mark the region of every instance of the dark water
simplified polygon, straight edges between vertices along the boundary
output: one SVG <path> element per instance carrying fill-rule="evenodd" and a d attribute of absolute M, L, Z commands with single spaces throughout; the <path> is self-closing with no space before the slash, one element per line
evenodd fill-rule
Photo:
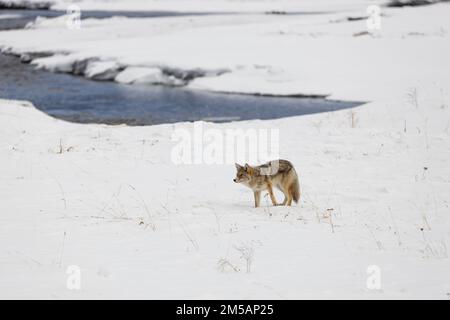
<path fill-rule="evenodd" d="M 49 10 L 22 10 L 0 9 L 0 30 L 4 30 L 21 29 L 25 27 L 27 23 L 34 21 L 36 17 L 40 16 L 41 17 L 52 18 L 67 14 L 63 11 Z M 110 18 L 114 16 L 120 16 L 132 18 L 149 18 L 164 17 L 187 16 L 192 16 L 221 14 L 225 14 L 223 13 L 186 12 L 160 11 L 81 11 L 81 19 L 95 18 L 100 19 Z M 2 15 L 16 15 L 19 17 L 14 17 L 1 19 Z"/>
<path fill-rule="evenodd" d="M 218 122 L 257 119 L 270 119 L 322 112 L 354 107 L 360 102 L 343 102 L 320 99 L 268 97 L 261 97 L 248 95 L 211 93 L 164 86 L 132 86 L 119 84 L 112 82 L 98 82 L 71 75 L 54 73 L 40 70 L 35 70 L 33 66 L 21 63 L 17 57 L 0 54 L 0 98 L 29 100 L 39 109 L 54 117 L 81 123 L 102 123 L 140 125 L 146 125 L 187 121 L 205 120 Z M 37 15 L 49 17 L 59 16 L 61 12 L 41 10 L 0 10 L 0 14 L 21 14 L 21 19 L 0 19 L 0 29 L 22 28 L 27 22 L 34 20 Z M 151 17 L 182 15 L 184 13 L 164 12 L 123 12 L 119 15 Z M 119 13 L 103 12 L 83 12 L 83 17 L 106 18 Z"/>
<path fill-rule="evenodd" d="M 262 97 L 247 95 L 211 93 L 164 86 L 136 86 L 124 85 L 113 82 L 98 82 L 66 74 L 53 73 L 35 69 L 30 65 L 21 63 L 17 57 L 0 54 L 0 98 L 27 100 L 32 101 L 37 108 L 55 117 L 71 121 L 85 123 L 124 123 L 132 125 L 144 125 L 185 121 L 206 120 L 218 122 L 238 120 L 259 119 L 270 119 L 321 112 L 354 107 L 360 103 L 332 101 L 321 99 Z"/>
<path fill-rule="evenodd" d="M 100 19 L 110 18 L 115 16 L 119 16 L 131 18 L 148 18 L 165 17 L 188 16 L 215 15 L 234 15 L 239 13 L 225 12 L 188 12 L 166 11 L 81 11 L 81 19 L 95 18 Z M 54 18 L 66 14 L 64 11 L 31 9 L 27 10 L 0 9 L 0 30 L 4 30 L 21 29 L 25 27 L 27 23 L 34 21 L 38 17 Z M 262 14 L 302 15 L 321 14 L 329 13 L 330 12 L 266 12 Z M 15 17 L 1 19 L 1 15 L 18 15 Z"/>
<path fill-rule="evenodd" d="M 49 17 L 55 17 L 61 15 L 61 14 L 54 11 L 42 10 L 18 10 L 0 9 L 0 30 L 4 30 L 19 29 L 24 28 L 27 23 L 35 20 L 36 16 Z M 2 16 L 15 16 L 13 17 L 2 18 Z"/>

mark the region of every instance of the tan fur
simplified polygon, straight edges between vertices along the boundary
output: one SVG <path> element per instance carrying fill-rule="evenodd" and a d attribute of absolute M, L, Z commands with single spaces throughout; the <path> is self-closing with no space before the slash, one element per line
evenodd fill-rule
<path fill-rule="evenodd" d="M 271 200 L 273 205 L 286 205 L 291 206 L 293 200 L 298 203 L 300 196 L 300 188 L 297 174 L 292 164 L 286 160 L 274 160 L 260 166 L 253 167 L 246 164 L 243 166 L 236 164 L 237 173 L 234 182 L 243 184 L 252 189 L 254 193 L 255 207 L 260 207 L 260 197 L 262 191 L 268 191 Z M 282 191 L 285 197 L 284 201 L 280 204 L 277 203 L 273 191 L 274 186 L 275 187 Z"/>

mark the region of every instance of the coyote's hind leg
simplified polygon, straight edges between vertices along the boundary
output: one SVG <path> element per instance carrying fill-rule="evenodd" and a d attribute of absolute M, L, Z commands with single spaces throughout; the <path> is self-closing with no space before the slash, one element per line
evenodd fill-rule
<path fill-rule="evenodd" d="M 294 191 L 292 187 L 290 187 L 288 191 L 288 193 L 287 206 L 291 206 L 292 204 L 293 197 L 294 193 Z"/>

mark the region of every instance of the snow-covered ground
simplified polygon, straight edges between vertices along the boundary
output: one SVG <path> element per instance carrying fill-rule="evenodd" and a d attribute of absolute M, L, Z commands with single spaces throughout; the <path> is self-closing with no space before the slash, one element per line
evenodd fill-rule
<path fill-rule="evenodd" d="M 0 47 L 16 53 L 43 51 L 65 52 L 52 57 L 36 59 L 35 64 L 49 69 L 71 72 L 75 61 L 91 59 L 90 73 L 116 65 L 131 67 L 125 78 L 136 70 L 148 77 L 144 69 L 166 68 L 212 71 L 209 75 L 189 82 L 190 88 L 249 93 L 282 94 L 329 94 L 334 98 L 369 101 L 366 105 L 349 110 L 268 121 L 250 121 L 222 124 L 204 123 L 205 128 L 220 129 L 280 129 L 280 158 L 291 159 L 300 175 L 302 194 L 301 204 L 291 207 L 271 207 L 266 197 L 262 208 L 254 209 L 251 191 L 233 183 L 235 165 L 175 165 L 171 158 L 173 133 L 181 128 L 193 131 L 192 123 L 138 127 L 72 124 L 51 118 L 26 103 L 0 100 L 0 270 L 0 298 L 327 298 L 395 299 L 400 298 L 447 298 L 450 292 L 450 224 L 449 207 L 450 185 L 450 77 L 449 4 L 440 4 L 421 8 L 384 9 L 380 29 L 371 34 L 356 35 L 367 30 L 365 20 L 348 22 L 345 18 L 364 15 L 369 1 L 350 1 L 337 12 L 317 15 L 270 15 L 250 14 L 141 19 L 116 18 L 83 21 L 81 30 L 67 30 L 63 19 L 42 20 L 29 30 L 0 32 Z M 81 267 L 81 290 L 67 290 L 68 265 Z M 380 271 L 380 290 L 366 284 L 373 276 L 371 266 Z"/>

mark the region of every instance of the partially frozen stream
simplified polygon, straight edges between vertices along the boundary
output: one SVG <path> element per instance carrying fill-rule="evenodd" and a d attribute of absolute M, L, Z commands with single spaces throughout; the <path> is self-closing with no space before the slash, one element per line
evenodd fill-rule
<path fill-rule="evenodd" d="M 35 20 L 35 18 L 39 16 L 49 18 L 57 17 L 65 14 L 66 12 L 62 11 L 48 10 L 20 10 L 0 9 L 0 30 L 20 29 L 25 27 L 27 23 Z M 81 15 L 81 19 L 87 19 L 91 18 L 102 19 L 109 18 L 115 16 L 120 16 L 134 18 L 170 17 L 179 16 L 196 16 L 201 15 L 224 14 L 222 13 L 187 12 L 157 11 L 82 11 Z"/>
<path fill-rule="evenodd" d="M 53 73 L 41 70 L 35 70 L 33 66 L 21 63 L 18 57 L 0 54 L 0 98 L 27 100 L 32 102 L 39 109 L 54 117 L 82 123 L 100 123 L 144 125 L 202 120 L 218 122 L 255 119 L 270 119 L 329 111 L 353 107 L 361 103 L 332 101 L 324 99 L 311 98 L 264 97 L 247 95 L 214 93 L 162 86 L 138 86 L 123 85 L 112 82 L 98 82 L 67 74 Z M 20 15 L 29 17 L 19 19 L 22 23 L 33 18 L 32 12 L 51 15 L 53 11 L 25 11 L 0 10 L 0 16 L 8 11 L 8 15 Z M 142 16 L 162 16 L 154 13 L 138 13 Z M 96 12 L 97 16 L 108 17 L 107 13 Z M 16 19 L 0 19 L 0 26 L 6 21 L 12 21 Z M 4 23 L 3 28 L 12 26 Z M 88 16 L 83 11 L 84 17 Z"/>

